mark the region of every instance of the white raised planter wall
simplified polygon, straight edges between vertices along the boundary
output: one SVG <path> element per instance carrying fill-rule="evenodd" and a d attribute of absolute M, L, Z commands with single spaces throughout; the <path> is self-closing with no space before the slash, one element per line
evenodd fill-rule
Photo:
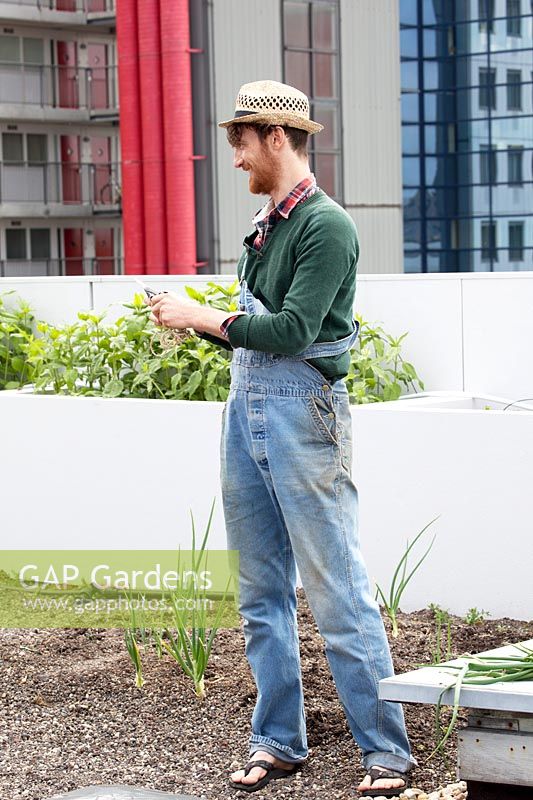
<path fill-rule="evenodd" d="M 370 322 L 381 322 L 386 331 L 396 336 L 409 331 L 403 345 L 404 358 L 413 363 L 424 382 L 426 390 L 450 390 L 501 395 L 513 399 L 533 397 L 533 368 L 530 343 L 533 339 L 533 272 L 511 273 L 461 273 L 414 275 L 360 275 L 357 279 L 355 310 Z M 92 277 L 6 278 L 0 279 L 0 292 L 13 288 L 33 305 L 38 318 L 55 323 L 75 320 L 78 311 L 93 308 L 100 311 L 113 302 L 109 315 L 110 320 L 124 312 L 119 303 L 129 300 L 139 288 L 130 276 L 96 276 Z M 221 283 L 231 283 L 232 277 L 227 275 L 167 276 L 143 277 L 149 285 L 184 292 L 185 284 L 201 286 L 210 280 Z"/>
<path fill-rule="evenodd" d="M 533 494 L 530 487 L 533 470 L 533 405 L 503 409 L 508 402 L 495 398 L 443 393 L 443 397 L 413 397 L 394 402 L 354 407 L 354 479 L 360 493 L 360 532 L 371 576 L 385 589 L 407 544 L 431 519 L 441 515 L 419 542 L 410 561 L 413 567 L 431 540 L 432 531 L 438 534 L 431 552 L 405 592 L 404 611 L 435 603 L 461 615 L 472 606 L 489 611 L 494 616 L 533 619 L 533 599 L 531 572 L 533 561 Z"/>
<path fill-rule="evenodd" d="M 359 490 L 361 543 L 371 578 L 386 588 L 406 545 L 427 522 L 441 514 L 433 529 L 438 535 L 431 553 L 407 589 L 402 606 L 406 611 L 427 606 L 431 601 L 462 615 L 473 605 L 494 615 L 528 619 L 533 617 L 531 569 L 533 562 L 533 410 L 499 410 L 505 401 L 446 394 L 441 397 L 413 397 L 390 403 L 352 407 L 354 430 L 354 479 Z M 0 392 L 0 483 L 2 548 L 165 548 L 190 546 L 190 507 L 199 530 L 203 530 L 213 497 L 217 497 L 210 547 L 225 547 L 225 535 L 219 481 L 219 444 L 222 403 L 39 396 L 14 392 Z"/>

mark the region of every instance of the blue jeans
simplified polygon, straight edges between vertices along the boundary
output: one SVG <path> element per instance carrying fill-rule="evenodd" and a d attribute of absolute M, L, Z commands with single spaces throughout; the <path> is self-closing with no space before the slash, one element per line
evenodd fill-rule
<path fill-rule="evenodd" d="M 223 413 L 221 444 L 221 483 L 228 547 L 239 551 L 239 607 L 244 620 L 245 651 L 259 692 L 252 718 L 250 754 L 262 749 L 287 762 L 302 762 L 308 755 L 296 615 L 296 569 L 297 565 L 307 599 L 325 644 L 327 658 L 352 734 L 362 750 L 365 768 L 377 765 L 406 771 L 417 763 L 410 753 L 401 705 L 378 699 L 378 681 L 393 674 L 389 647 L 377 603 L 373 599 L 358 539 L 358 492 L 351 478 L 352 426 L 347 388 L 343 379 L 332 383 L 300 356 L 292 357 L 239 348 L 233 351 L 230 392 Z M 309 353 L 327 356 L 328 343 Z"/>

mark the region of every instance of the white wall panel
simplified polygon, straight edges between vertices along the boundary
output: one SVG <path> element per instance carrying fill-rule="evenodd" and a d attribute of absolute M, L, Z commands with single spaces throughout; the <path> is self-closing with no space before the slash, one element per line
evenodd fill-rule
<path fill-rule="evenodd" d="M 3 498 L 9 498 L 2 521 L 4 546 L 25 549 L 97 549 L 188 548 L 191 543 L 190 508 L 198 530 L 204 532 L 213 497 L 217 497 L 210 539 L 211 549 L 225 548 L 225 531 L 219 482 L 219 449 L 222 403 L 79 397 L 21 395 L 14 392 L 0 392 L 0 431 L 3 457 L 0 461 L 0 474 Z M 148 453 L 150 435 L 164 433 L 165 444 L 153 459 Z M 31 486 L 31 502 L 27 501 Z"/>
<path fill-rule="evenodd" d="M 282 59 L 281 14 L 279 0 L 214 0 L 213 11 L 215 85 L 214 92 L 217 122 L 233 118 L 237 93 L 242 84 L 263 79 L 282 81 Z M 252 229 L 251 218 L 266 200 L 262 197 L 249 195 L 247 175 L 241 170 L 234 170 L 232 152 L 226 140 L 226 132 L 214 125 L 217 156 L 217 174 L 220 244 L 220 271 L 233 273 L 240 253 L 244 235 Z"/>
<path fill-rule="evenodd" d="M 16 294 L 5 298 L 6 303 L 14 303 L 15 296 L 28 302 L 33 308 L 36 319 L 59 325 L 75 321 L 78 310 L 91 310 L 91 288 L 89 280 L 83 277 L 41 277 L 37 278 L 0 278 L 0 294 L 14 289 Z"/>
<path fill-rule="evenodd" d="M 0 278 L 0 294 L 14 289 L 18 297 L 28 301 L 34 310 L 35 318 L 56 324 L 76 321 L 78 311 L 94 309 L 99 312 L 107 308 L 106 322 L 111 322 L 126 312 L 121 303 L 132 301 L 135 292 L 142 292 L 142 288 L 136 283 L 133 276 L 101 276 L 83 277 L 74 277 Z M 186 296 L 185 285 L 192 285 L 202 290 L 208 281 L 225 284 L 231 283 L 235 276 L 207 275 L 151 275 L 139 277 L 151 288 L 178 292 Z M 5 299 L 10 304 L 14 302 L 14 295 Z"/>
<path fill-rule="evenodd" d="M 381 321 L 386 332 L 398 337 L 405 332 L 410 332 L 402 344 L 402 354 L 404 359 L 413 363 L 427 390 L 463 390 L 461 314 L 461 284 L 458 278 L 423 276 L 363 276 L 357 278 L 355 310 L 371 323 Z"/>
<path fill-rule="evenodd" d="M 372 583 L 376 580 L 387 593 L 396 564 L 415 535 L 436 516 L 441 515 L 416 546 L 408 563 L 413 567 L 429 545 L 433 534 L 437 535 L 433 548 L 406 590 L 400 606 L 406 612 L 436 603 L 461 615 L 474 605 L 487 610 L 495 617 L 507 615 L 519 619 L 531 619 L 533 610 L 530 571 L 533 558 L 531 476 L 533 468 L 533 414 L 525 412 L 447 409 L 419 409 L 417 399 L 376 406 L 358 406 L 353 409 L 354 437 L 354 479 L 359 491 L 361 545 Z"/>
<path fill-rule="evenodd" d="M 510 275 L 489 275 L 463 280 L 465 391 L 486 391 L 512 399 L 533 398 L 533 272 Z"/>

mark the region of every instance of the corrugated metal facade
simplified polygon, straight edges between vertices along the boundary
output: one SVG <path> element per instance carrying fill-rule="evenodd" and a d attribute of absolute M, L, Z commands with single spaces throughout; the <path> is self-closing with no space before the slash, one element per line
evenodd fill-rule
<path fill-rule="evenodd" d="M 401 136 L 398 0 L 341 0 L 342 108 L 345 205 L 357 224 L 361 241 L 360 272 L 371 273 L 403 272 Z"/>
<path fill-rule="evenodd" d="M 402 218 L 401 141 L 398 0 L 341 0 L 341 67 L 344 177 L 344 201 L 358 228 L 361 241 L 360 272 L 375 273 L 402 272 Z M 216 120 L 232 117 L 237 90 L 242 83 L 265 78 L 282 80 L 283 44 L 281 26 L 281 0 L 213 0 L 214 65 Z M 262 203 L 262 198 L 249 195 L 246 177 L 232 166 L 232 153 L 226 141 L 225 132 L 215 128 L 220 243 L 220 272 L 234 273 L 244 234 L 249 230 L 251 217 Z"/>
<path fill-rule="evenodd" d="M 403 226 L 401 214 L 397 208 L 379 208 L 371 206 L 367 208 L 351 208 L 347 209 L 356 223 L 360 242 L 360 257 L 358 265 L 358 273 L 376 274 L 381 273 L 396 273 L 403 272 L 402 255 L 402 246 Z"/>
<path fill-rule="evenodd" d="M 215 0 L 213 7 L 215 98 L 216 121 L 233 118 L 236 96 L 240 86 L 244 83 L 262 79 L 282 80 L 282 52 L 280 0 Z M 233 273 L 242 248 L 242 239 L 251 228 L 251 218 L 264 201 L 261 197 L 249 195 L 247 175 L 233 167 L 232 151 L 227 142 L 225 131 L 217 127 L 215 134 L 217 153 L 217 173 L 220 245 L 219 250 L 221 273 Z"/>

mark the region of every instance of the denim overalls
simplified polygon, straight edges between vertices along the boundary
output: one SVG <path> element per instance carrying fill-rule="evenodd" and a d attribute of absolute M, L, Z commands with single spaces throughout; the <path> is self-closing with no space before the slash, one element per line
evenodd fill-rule
<path fill-rule="evenodd" d="M 295 357 L 242 348 L 233 350 L 230 391 L 223 413 L 221 444 L 221 483 L 228 548 L 239 551 L 239 606 L 244 622 L 246 654 L 259 692 L 252 718 L 250 754 L 262 749 L 287 762 L 302 762 L 308 755 L 296 617 L 296 565 L 311 609 L 325 643 L 330 668 L 353 735 L 362 750 L 364 767 L 379 765 L 404 771 L 417 763 L 411 756 L 400 704 L 378 700 L 378 680 L 394 674 L 388 644 L 377 604 L 373 598 L 357 538 L 358 491 L 351 478 L 352 424 L 347 387 L 343 379 L 332 383 L 304 359 L 340 354 L 353 346 L 358 333 L 358 323 L 354 321 L 354 332 L 339 341 L 313 344 Z M 248 289 L 243 269 L 239 309 L 256 314 L 271 313 Z"/>

